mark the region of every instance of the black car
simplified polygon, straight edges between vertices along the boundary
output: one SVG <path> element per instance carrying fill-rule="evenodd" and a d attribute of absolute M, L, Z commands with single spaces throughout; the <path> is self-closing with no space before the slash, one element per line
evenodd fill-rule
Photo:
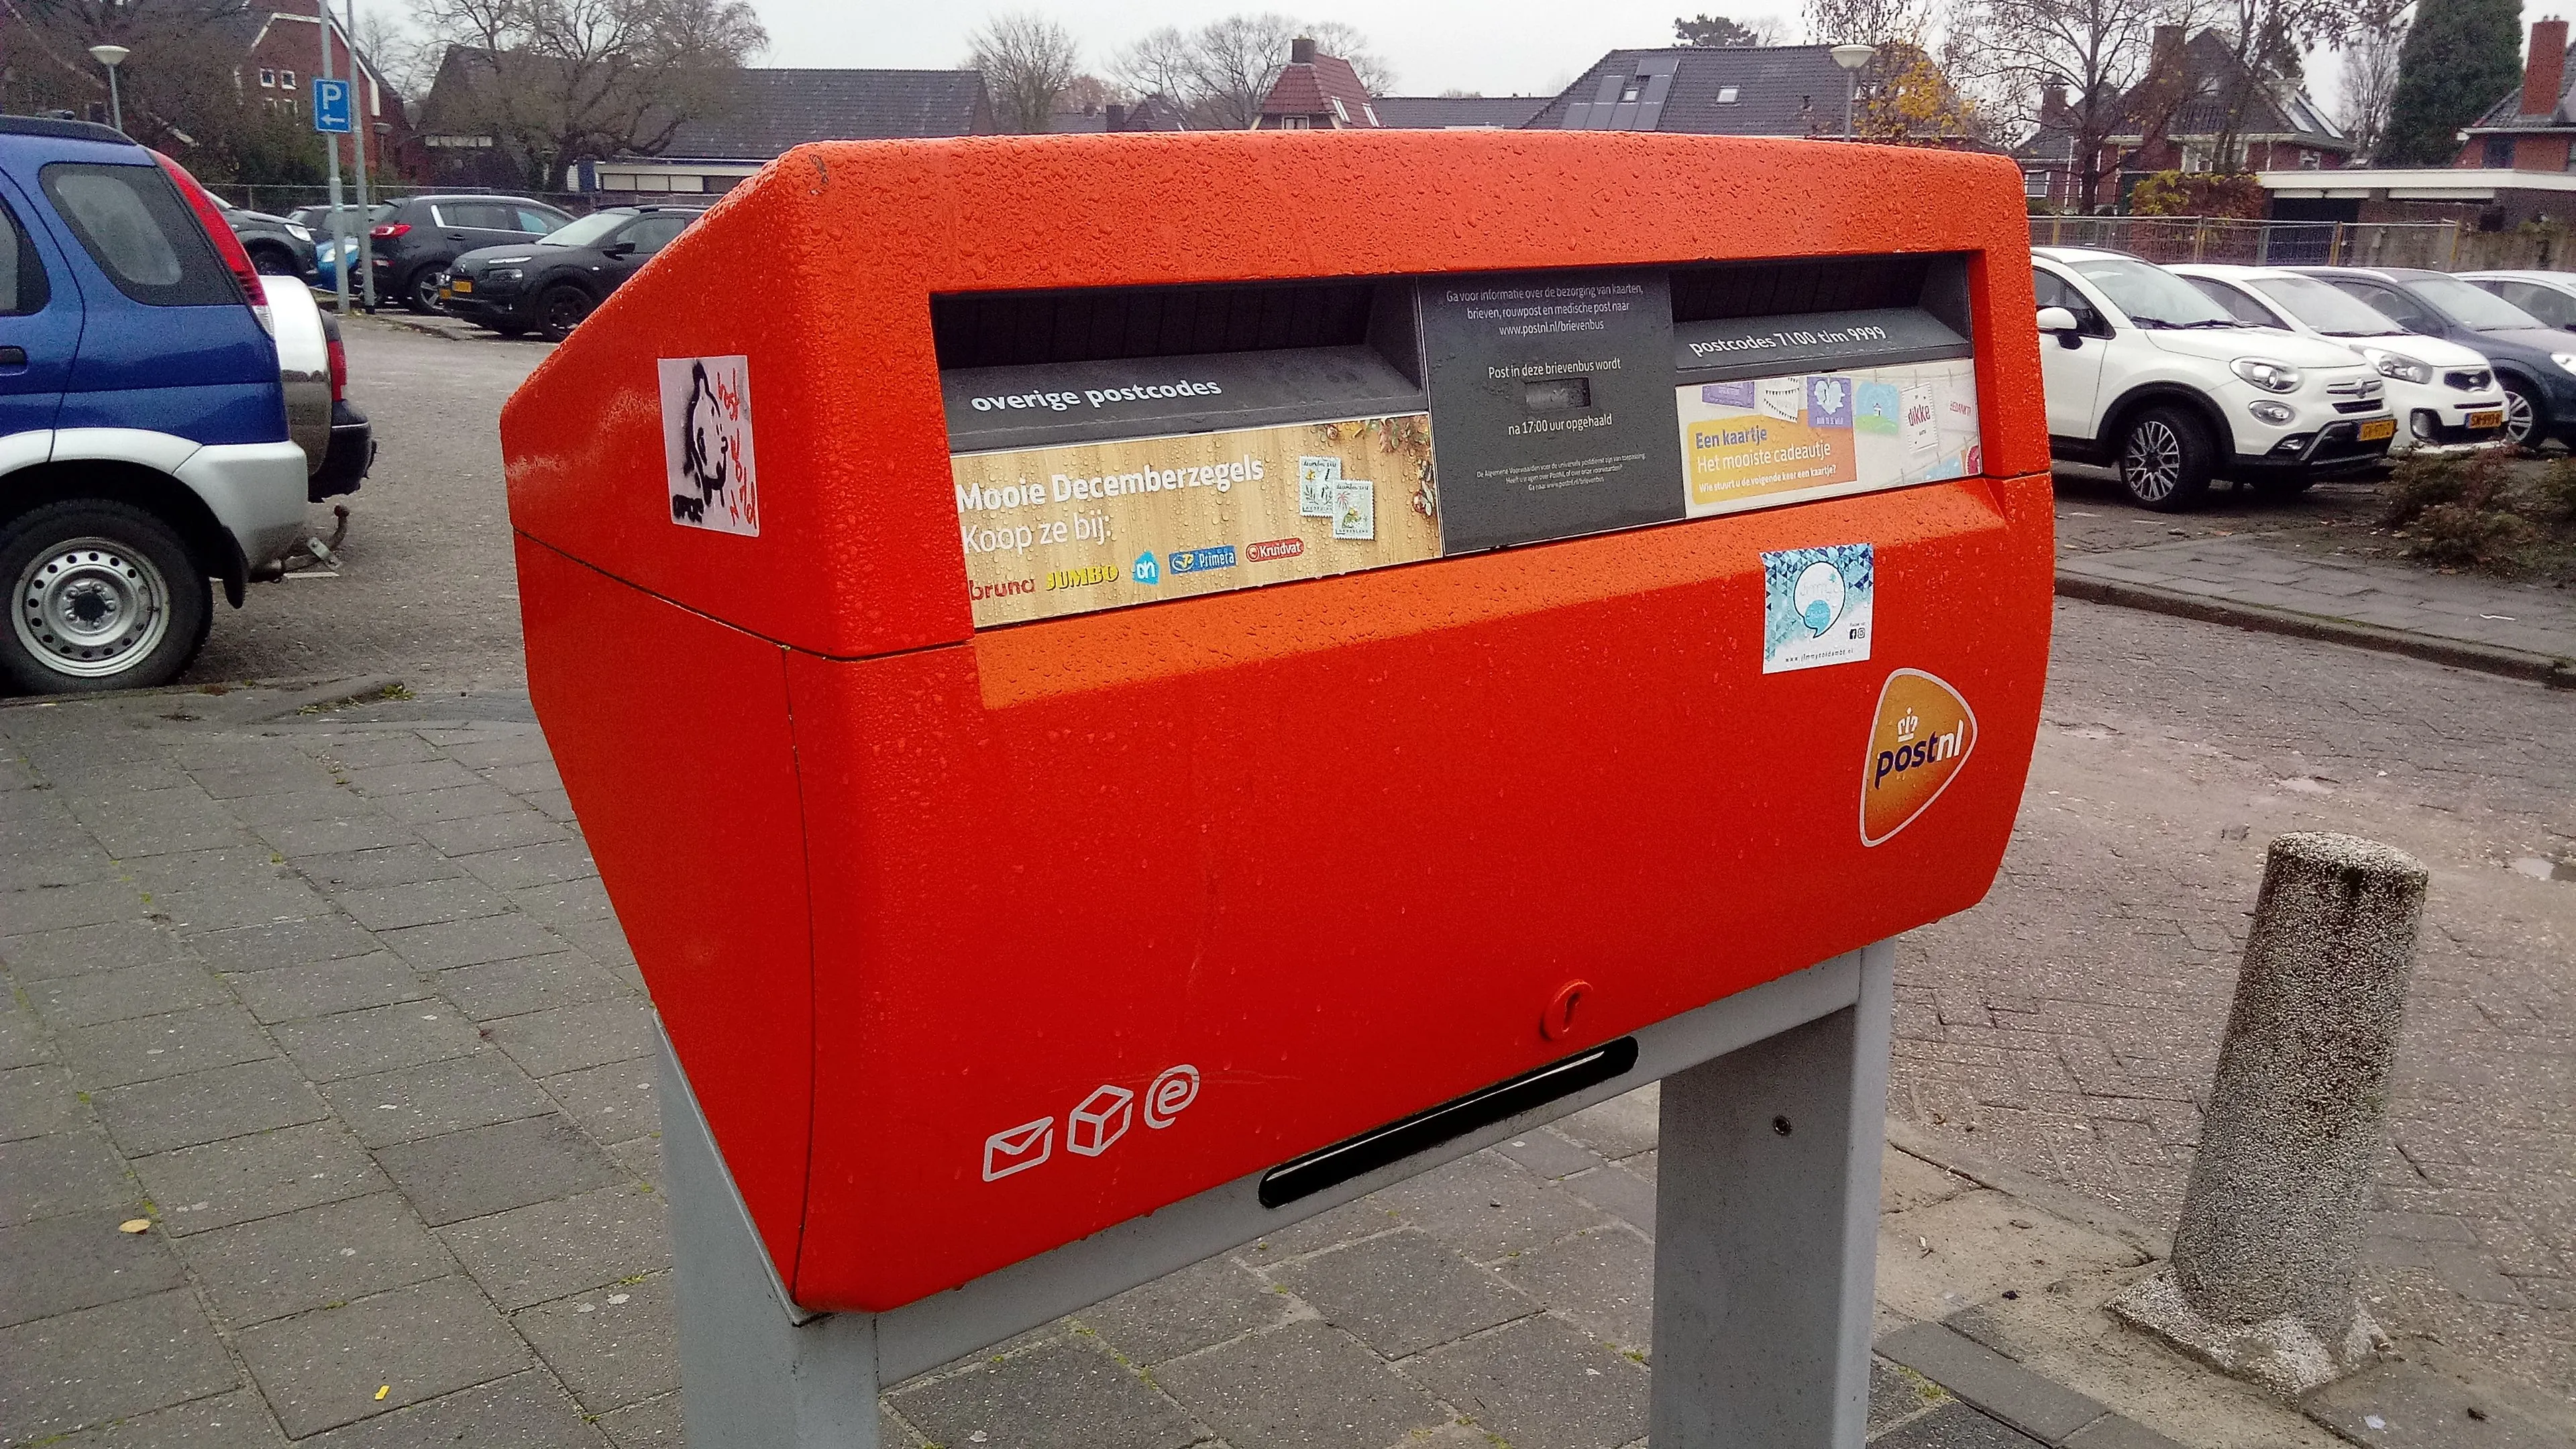
<path fill-rule="evenodd" d="M 257 271 L 264 274 L 295 277 L 309 282 L 316 276 L 315 243 L 311 229 L 290 219 L 266 213 L 239 208 L 218 196 L 214 199 L 232 230 L 242 243 Z"/>
<path fill-rule="evenodd" d="M 594 308 L 701 213 L 702 209 L 665 206 L 629 206 L 602 209 L 528 245 L 488 247 L 461 255 L 452 262 L 447 306 L 450 313 L 513 337 L 532 331 L 558 342 Z"/>
<path fill-rule="evenodd" d="M 428 313 L 440 310 L 439 294 L 453 260 L 465 252 L 501 244 L 528 243 L 573 221 L 570 214 L 541 202 L 507 195 L 419 195 L 388 202 L 389 212 L 376 222 L 370 233 L 378 296 L 399 301 L 413 312 Z"/>
<path fill-rule="evenodd" d="M 2364 301 L 2412 332 L 2458 342 L 2488 357 L 2505 392 L 2505 429 L 2515 443 L 2535 447 L 2553 437 L 2576 444 L 2576 333 L 2556 329 L 2500 297 L 2447 273 L 2411 268 L 2300 267 L 2291 269 L 2316 277 Z"/>

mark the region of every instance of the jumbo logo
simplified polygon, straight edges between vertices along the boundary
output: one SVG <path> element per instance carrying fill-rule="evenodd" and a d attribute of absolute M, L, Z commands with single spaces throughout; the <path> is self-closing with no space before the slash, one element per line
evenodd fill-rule
<path fill-rule="evenodd" d="M 1977 728 L 1973 711 L 1953 687 L 1933 675 L 1908 668 L 1892 671 L 1883 688 L 1870 743 L 1861 794 L 1860 831 L 1865 847 L 1885 843 L 1923 813 L 1955 778 L 1975 744 Z"/>

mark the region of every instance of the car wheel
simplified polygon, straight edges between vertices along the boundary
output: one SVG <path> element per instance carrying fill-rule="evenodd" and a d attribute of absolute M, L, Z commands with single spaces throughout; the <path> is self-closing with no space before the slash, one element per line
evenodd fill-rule
<path fill-rule="evenodd" d="M 2179 406 L 2158 405 L 2145 408 L 2129 420 L 2121 439 L 2117 465 L 2121 481 L 2134 502 L 2155 511 L 2177 511 L 2194 505 L 2205 495 L 2217 460 L 2203 423 Z"/>
<path fill-rule="evenodd" d="M 2522 384 L 2506 380 L 2504 384 L 2504 432 L 2517 447 L 2536 448 L 2546 439 L 2540 425 L 2541 414 L 2537 398 Z"/>
<path fill-rule="evenodd" d="M 540 299 L 538 311 L 539 321 L 538 330 L 546 341 L 561 342 L 590 313 L 594 305 L 589 295 L 580 288 L 569 285 L 560 285 L 548 290 Z"/>
<path fill-rule="evenodd" d="M 259 246 L 248 249 L 255 270 L 262 275 L 297 277 L 302 276 L 302 270 L 293 254 L 285 249 L 273 246 Z"/>
<path fill-rule="evenodd" d="M 449 278 L 448 267 L 434 263 L 425 265 L 413 272 L 403 290 L 403 302 L 407 309 L 416 313 L 428 315 L 441 314 L 444 310 L 438 294 Z"/>
<path fill-rule="evenodd" d="M 212 612 L 208 580 L 178 535 L 156 516 L 125 503 L 85 499 L 54 503 L 31 510 L 0 530 L 0 579 L 15 585 L 10 598 L 11 627 L 0 638 L 0 674 L 19 690 L 39 693 L 78 692 L 158 686 L 171 680 L 195 657 L 208 635 Z"/>

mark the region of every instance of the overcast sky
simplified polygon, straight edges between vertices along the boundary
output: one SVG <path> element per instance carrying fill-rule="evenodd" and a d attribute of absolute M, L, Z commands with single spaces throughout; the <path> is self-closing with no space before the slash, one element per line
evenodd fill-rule
<path fill-rule="evenodd" d="M 1265 4 L 1211 0 L 1055 0 L 1051 3 L 849 3 L 845 0 L 753 0 L 773 40 L 761 63 L 773 65 L 874 67 L 950 67 L 963 63 L 967 34 L 991 14 L 1033 9 L 1056 18 L 1083 41 L 1085 65 L 1101 70 L 1115 52 L 1144 32 L 1166 23 L 1190 28 L 1230 13 L 1274 9 L 1307 21 L 1342 20 L 1362 30 L 1398 73 L 1397 94 L 1427 94 L 1458 88 L 1491 94 L 1556 93 L 1607 49 L 1669 44 L 1676 13 L 1714 9 L 1738 18 L 1770 9 L 1786 17 L 1785 28 L 1795 32 L 1795 3 L 1748 10 L 1656 0 L 1405 0 L 1400 3 Z"/>

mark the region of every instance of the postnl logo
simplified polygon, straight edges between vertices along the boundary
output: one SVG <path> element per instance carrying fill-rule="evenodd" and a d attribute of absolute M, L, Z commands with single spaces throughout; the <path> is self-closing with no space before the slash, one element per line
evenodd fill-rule
<path fill-rule="evenodd" d="M 1861 790 L 1860 831 L 1864 846 L 1876 846 L 1895 836 L 1928 808 L 1956 777 L 1975 745 L 1977 728 L 1973 711 L 1955 689 L 1930 673 L 1900 668 L 1888 676 L 1878 706 Z"/>

